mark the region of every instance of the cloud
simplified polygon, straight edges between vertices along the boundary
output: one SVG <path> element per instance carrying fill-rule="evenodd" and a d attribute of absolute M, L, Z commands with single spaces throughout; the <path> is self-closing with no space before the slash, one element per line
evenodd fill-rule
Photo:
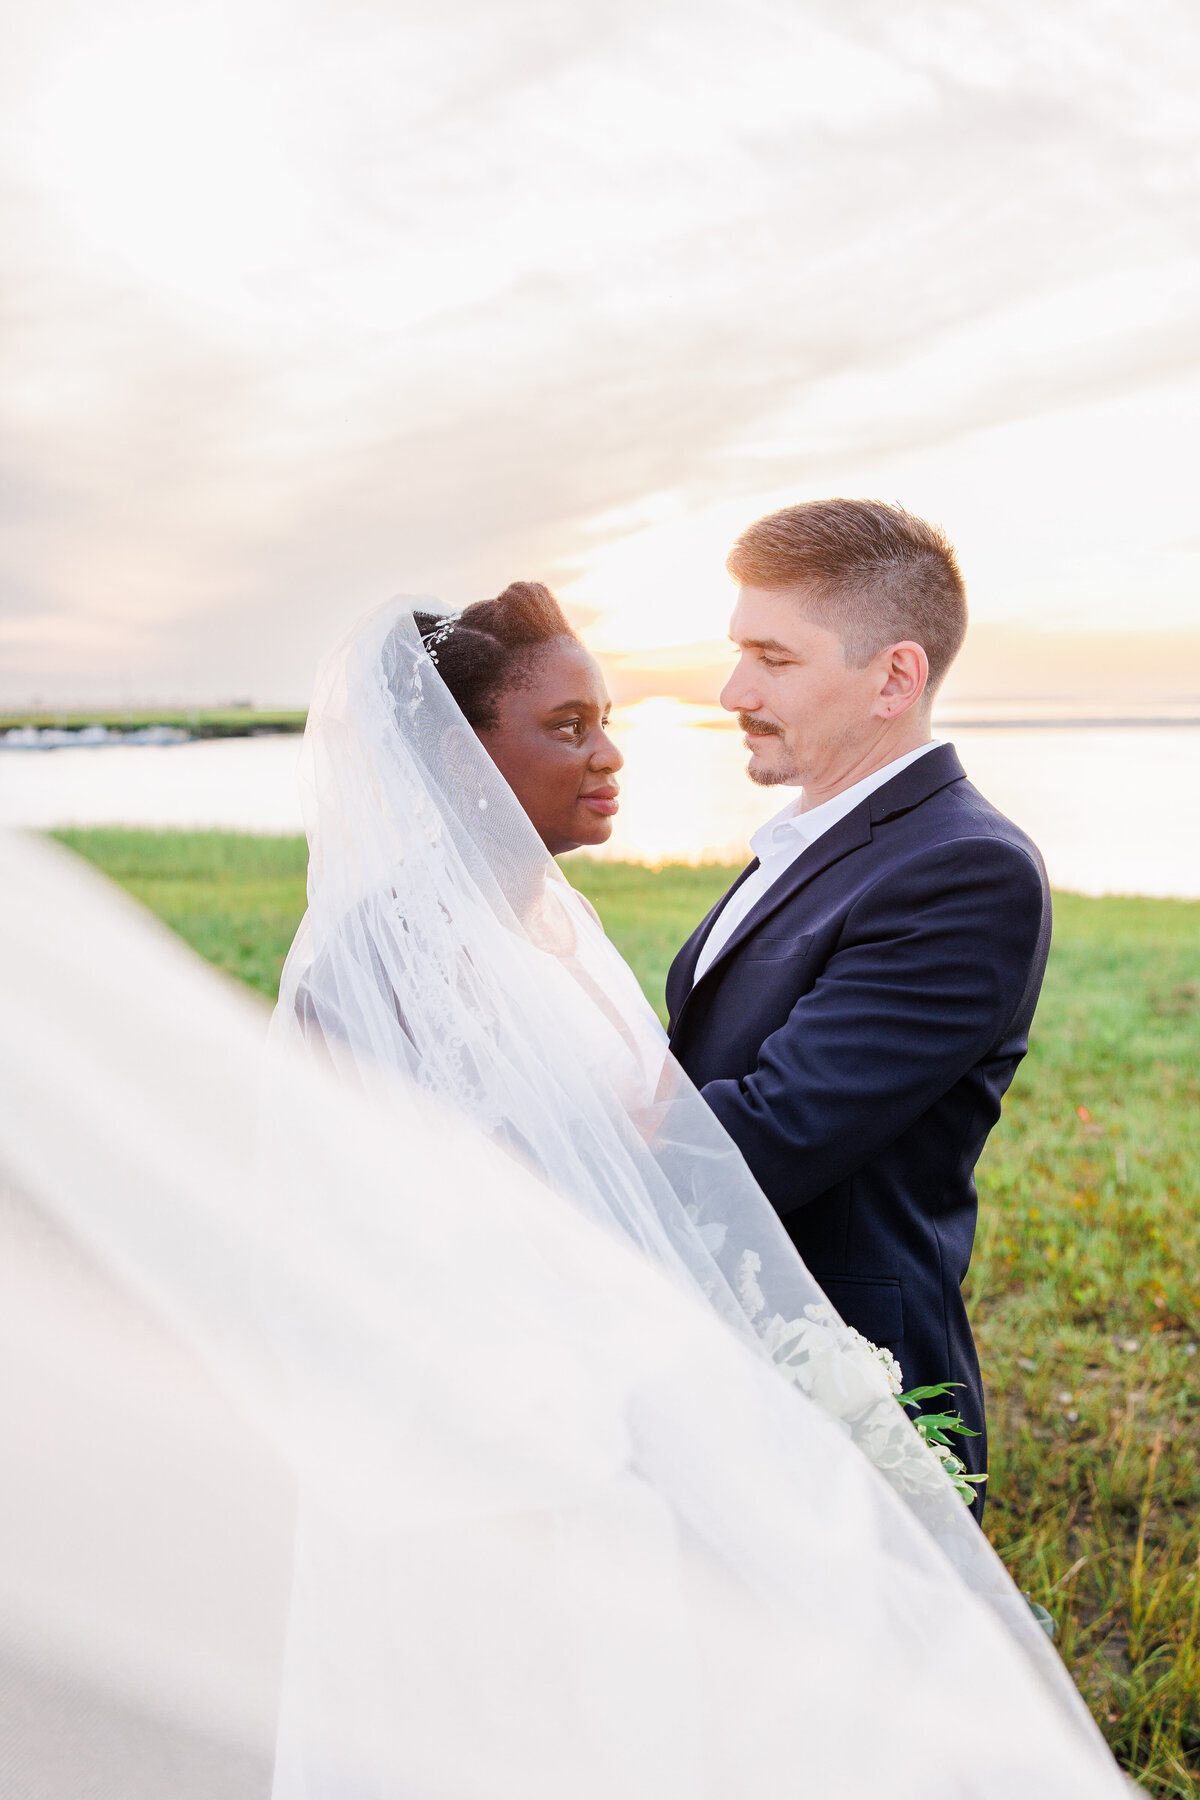
<path fill-rule="evenodd" d="M 778 4 L 504 5 L 282 7 L 273 0 L 219 1 L 200 15 L 117 1 L 100 12 L 62 3 L 15 18 L 3 167 L 0 463 L 18 471 L 21 494 L 0 519 L 0 603 L 28 646 L 20 679 L 82 692 L 90 680 L 157 691 L 303 694 L 317 653 L 355 613 L 400 586 L 464 601 L 524 572 L 568 580 L 602 550 L 594 522 L 672 493 L 686 512 L 871 474 L 888 459 L 925 451 L 951 466 L 963 436 L 1137 391 L 1191 365 L 1198 301 L 1187 221 L 1195 198 L 1194 25 L 1172 4 L 1094 10 L 1071 0 L 998 6 Z M 100 666 L 99 627 L 128 651 Z"/>

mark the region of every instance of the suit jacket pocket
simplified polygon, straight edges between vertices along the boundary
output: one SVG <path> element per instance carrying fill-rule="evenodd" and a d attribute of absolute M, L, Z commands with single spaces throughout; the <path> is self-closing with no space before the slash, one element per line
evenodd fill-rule
<path fill-rule="evenodd" d="M 796 934 L 774 937 L 761 933 L 756 933 L 747 940 L 740 952 L 742 960 L 756 962 L 799 962 L 807 956 L 814 942 L 815 933 Z"/>
<path fill-rule="evenodd" d="M 824 1275 L 813 1273 L 840 1316 L 875 1343 L 894 1350 L 904 1339 L 904 1321 L 901 1285 L 897 1278 L 831 1274 Z"/>

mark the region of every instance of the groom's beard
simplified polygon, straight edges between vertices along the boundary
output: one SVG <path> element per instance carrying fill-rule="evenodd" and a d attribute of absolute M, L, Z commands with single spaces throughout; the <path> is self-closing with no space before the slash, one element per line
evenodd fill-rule
<path fill-rule="evenodd" d="M 764 787 L 794 783 L 797 779 L 797 772 L 789 763 L 782 763 L 774 767 L 760 767 L 748 766 L 747 773 L 752 781 Z M 739 726 L 745 735 L 752 739 L 760 737 L 783 737 L 782 728 L 758 719 L 752 715 L 740 711 L 737 716 Z"/>

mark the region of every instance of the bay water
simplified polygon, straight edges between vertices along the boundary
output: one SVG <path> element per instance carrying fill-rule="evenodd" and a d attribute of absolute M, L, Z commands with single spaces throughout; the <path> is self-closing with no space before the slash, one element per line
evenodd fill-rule
<path fill-rule="evenodd" d="M 1055 886 L 1080 892 L 1200 897 L 1200 725 L 1180 723 L 1000 723 L 991 721 L 937 727 L 939 737 L 952 739 L 968 774 L 983 793 L 1039 843 Z M 301 739 L 292 735 L 0 753 L 0 825 L 45 829 L 58 826 L 111 824 L 293 833 L 303 829 L 296 775 Z M 616 710 L 612 730 L 626 757 L 620 813 L 612 840 L 598 855 L 656 864 L 667 860 L 744 862 L 749 833 L 787 801 L 789 790 L 755 788 L 747 779 L 741 736 L 721 711 L 659 698 Z"/>

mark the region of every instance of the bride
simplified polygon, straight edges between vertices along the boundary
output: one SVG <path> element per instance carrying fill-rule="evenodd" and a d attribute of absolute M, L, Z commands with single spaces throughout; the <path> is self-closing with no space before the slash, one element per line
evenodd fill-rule
<path fill-rule="evenodd" d="M 615 777 L 624 759 L 607 733 L 611 705 L 600 668 L 572 630 L 553 595 L 542 584 L 517 582 L 493 600 L 477 603 L 455 619 L 415 610 L 414 619 L 430 657 L 451 697 L 495 764 L 550 856 L 608 841 L 619 802 Z"/>

